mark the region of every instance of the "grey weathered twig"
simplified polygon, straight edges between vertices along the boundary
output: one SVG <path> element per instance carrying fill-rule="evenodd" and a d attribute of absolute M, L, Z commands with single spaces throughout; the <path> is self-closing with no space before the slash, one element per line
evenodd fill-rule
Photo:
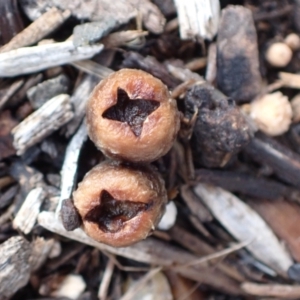
<path fill-rule="evenodd" d="M 65 158 L 62 169 L 61 174 L 61 192 L 59 202 L 56 211 L 57 217 L 59 214 L 61 209 L 62 201 L 66 199 L 70 198 L 75 182 L 77 171 L 79 154 L 81 149 L 84 142 L 87 138 L 87 134 L 86 127 L 84 121 L 81 126 L 73 137 L 68 146 L 66 150 Z"/>
<path fill-rule="evenodd" d="M 99 52 L 103 49 L 103 45 L 99 44 L 95 45 L 90 45 L 79 47 L 75 47 L 72 41 L 64 41 L 66 42 L 47 44 L 38 46 L 21 48 L 0 54 L 0 77 L 11 77 L 35 72 L 43 70 L 47 68 L 66 64 L 75 61 L 90 58 Z"/>
<path fill-rule="evenodd" d="M 39 109 L 33 113 L 12 130 L 13 137 L 14 139 L 13 143 L 18 155 L 23 154 L 28 148 L 41 141 L 45 137 L 49 135 L 67 122 L 73 117 L 73 113 L 70 101 L 70 97 L 66 94 L 62 94 L 53 98 L 47 102 Z"/>

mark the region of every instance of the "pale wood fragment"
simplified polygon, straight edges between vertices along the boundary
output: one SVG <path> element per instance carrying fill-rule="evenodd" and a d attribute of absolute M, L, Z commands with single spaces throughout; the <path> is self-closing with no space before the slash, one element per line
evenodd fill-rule
<path fill-rule="evenodd" d="M 36 271 L 44 264 L 48 257 L 50 257 L 50 254 L 55 243 L 55 239 L 49 239 L 47 240 L 42 237 L 37 237 L 32 243 L 32 253 L 30 258 L 31 270 L 32 272 Z"/>
<path fill-rule="evenodd" d="M 112 33 L 106 37 L 100 40 L 106 48 L 111 48 L 120 47 L 129 44 L 130 46 L 134 46 L 135 44 L 140 45 L 141 43 L 140 39 L 144 37 L 149 34 L 148 33 L 147 31 L 137 30 L 130 30 L 126 31 L 121 31 Z"/>
<path fill-rule="evenodd" d="M 272 284 L 260 284 L 249 282 L 244 282 L 241 286 L 244 291 L 249 294 L 254 296 L 265 297 L 276 297 L 284 299 L 299 299 L 300 297 L 300 285 L 294 285 Z"/>
<path fill-rule="evenodd" d="M 213 84 L 216 78 L 217 74 L 217 48 L 216 43 L 212 43 L 209 45 L 208 52 L 208 56 L 207 61 L 208 59 L 207 65 L 205 77 L 206 81 L 210 83 L 211 84 Z"/>
<path fill-rule="evenodd" d="M 34 44 L 49 34 L 61 25 L 66 19 L 70 17 L 71 14 L 69 10 L 62 12 L 55 7 L 53 7 L 48 11 L 41 16 L 22 31 L 15 36 L 6 44 L 0 48 L 0 53 L 6 52 L 11 50 L 16 49 Z"/>
<path fill-rule="evenodd" d="M 37 72 L 48 68 L 65 64 L 75 61 L 90 58 L 101 51 L 103 49 L 103 45 L 99 44 L 95 45 L 88 45 L 80 47 L 75 47 L 72 41 L 64 41 L 66 42 L 47 44 L 37 46 L 20 48 L 16 50 L 13 50 L 0 54 L 0 77 L 10 77 Z"/>
<path fill-rule="evenodd" d="M 46 195 L 42 187 L 38 187 L 30 191 L 23 203 L 12 223 L 14 228 L 17 229 L 21 230 L 24 234 L 26 234 L 30 233 L 34 226 L 38 215 L 40 211 L 40 207 Z"/>
<path fill-rule="evenodd" d="M 73 113 L 70 101 L 70 97 L 64 93 L 53 98 L 48 101 L 39 109 L 33 113 L 24 120 L 17 126 L 12 130 L 13 137 L 14 139 L 13 143 L 18 155 L 22 154 L 30 147 L 39 142 L 44 138 L 49 135 L 56 130 L 66 123 L 73 117 Z"/>
<path fill-rule="evenodd" d="M 80 60 L 82 61 L 77 61 L 70 64 L 72 65 L 80 70 L 81 70 L 91 75 L 94 75 L 101 79 L 102 79 L 108 76 L 112 73 L 114 72 L 114 71 L 95 62 L 91 60 Z"/>
<path fill-rule="evenodd" d="M 279 72 L 279 77 L 283 83 L 283 86 L 286 87 L 291 88 L 300 89 L 300 74 L 296 74 L 284 72 Z"/>
<path fill-rule="evenodd" d="M 114 269 L 114 260 L 111 258 L 109 258 L 99 287 L 98 294 L 98 298 L 101 300 L 105 300 L 107 297 L 109 286 L 110 285 Z"/>
<path fill-rule="evenodd" d="M 199 37 L 205 39 L 211 40 L 215 35 L 217 31 L 219 22 L 220 9 L 220 5 L 219 0 L 192 0 L 186 1 L 178 0 L 174 0 L 177 11 L 179 22 L 180 31 L 180 35 L 182 39 L 191 39 Z"/>
<path fill-rule="evenodd" d="M 82 294 L 86 287 L 86 283 L 81 275 L 70 274 L 64 278 L 56 290 L 51 293 L 51 296 L 53 296 L 56 298 L 64 298 L 76 300 Z"/>
<path fill-rule="evenodd" d="M 32 250 L 30 243 L 26 241 L 23 237 L 19 236 L 17 237 L 12 237 L 2 244 L 0 246 L 0 299 L 3 300 L 9 298 L 18 290 L 27 284 L 28 280 L 29 282 L 31 268 L 29 260 Z"/>
<path fill-rule="evenodd" d="M 291 256 L 281 244 L 270 228 L 260 216 L 256 212 L 234 195 L 220 188 L 204 184 L 198 184 L 194 189 L 195 192 L 215 216 L 232 235 L 238 240 L 242 242 L 247 241 L 252 241 L 246 247 L 256 258 L 283 276 L 285 276 L 288 269 L 293 263 Z"/>
<path fill-rule="evenodd" d="M 186 68 L 184 68 L 176 67 L 170 64 L 167 64 L 167 68 L 170 74 L 172 75 L 176 78 L 183 82 L 187 81 L 192 80 L 199 82 L 199 83 L 204 82 L 204 80 L 202 76 L 201 76 L 197 73 L 193 72 L 190 70 Z"/>

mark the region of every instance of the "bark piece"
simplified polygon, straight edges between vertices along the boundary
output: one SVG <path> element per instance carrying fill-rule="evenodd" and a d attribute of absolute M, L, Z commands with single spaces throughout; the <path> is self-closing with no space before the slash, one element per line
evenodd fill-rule
<path fill-rule="evenodd" d="M 13 221 L 13 227 L 20 230 L 25 234 L 26 234 L 30 233 L 34 226 L 37 218 L 40 211 L 40 207 L 46 195 L 42 187 L 38 187 L 30 191 L 22 205 Z"/>
<path fill-rule="evenodd" d="M 217 42 L 217 85 L 222 92 L 228 96 L 233 98 L 238 102 L 246 102 L 251 100 L 260 93 L 262 79 L 259 70 L 259 62 L 258 53 L 257 36 L 251 11 L 245 7 L 239 6 L 230 6 L 222 10 L 222 15 L 219 27 Z"/>
<path fill-rule="evenodd" d="M 11 130 L 17 125 L 17 121 L 12 118 L 10 111 L 7 110 L 0 113 L 0 160 L 15 154 L 17 152 L 16 151 L 13 146 L 13 139 L 11 134 Z"/>
<path fill-rule="evenodd" d="M 55 239 L 49 239 L 47 240 L 41 237 L 37 237 L 32 243 L 32 253 L 30 259 L 30 263 L 32 272 L 34 272 L 38 270 L 45 262 L 50 255 L 55 243 Z"/>
<path fill-rule="evenodd" d="M 18 1 L 16 0 L 2 0 L 0 3 L 0 21 L 1 35 L 3 43 L 6 43 L 10 41 L 12 37 L 13 37 L 24 28 L 23 22 L 20 13 L 18 6 Z"/>
<path fill-rule="evenodd" d="M 300 192 L 296 189 L 292 188 L 277 181 L 260 177 L 250 174 L 238 172 L 217 170 L 197 169 L 195 172 L 197 182 L 206 183 L 218 186 L 222 188 L 231 192 L 235 192 L 252 197 L 260 199 L 276 200 L 281 199 L 286 199 L 296 201 L 300 201 Z"/>
<path fill-rule="evenodd" d="M 14 107 L 20 104 L 24 99 L 26 95 L 26 92 L 32 87 L 36 85 L 43 79 L 43 76 L 40 72 L 39 74 L 30 76 L 27 77 L 27 79 L 18 91 L 11 97 L 7 103 L 7 107 Z"/>
<path fill-rule="evenodd" d="M 47 44 L 31 47 L 26 47 L 13 50 L 0 54 L 0 77 L 11 77 L 40 71 L 48 68 L 65 64 L 78 60 L 86 59 L 90 58 L 101 51 L 103 49 L 103 45 L 98 45 L 75 47 L 72 41 L 66 41 L 66 42 Z"/>
<path fill-rule="evenodd" d="M 209 211 L 202 203 L 194 193 L 191 188 L 187 185 L 183 185 L 180 190 L 180 194 L 183 199 L 193 215 L 195 215 L 199 220 L 199 221 L 203 223 L 212 221 L 213 217 Z"/>
<path fill-rule="evenodd" d="M 192 119 L 196 110 L 198 113 L 191 139 L 192 150 L 195 163 L 208 167 L 222 167 L 228 162 L 230 158 L 248 144 L 251 138 L 252 132 L 245 117 L 232 99 L 228 98 L 210 85 L 205 83 L 195 85 L 188 90 L 185 97 L 185 114 L 188 119 Z"/>
<path fill-rule="evenodd" d="M 260 216 L 256 212 L 234 195 L 222 189 L 204 184 L 198 184 L 194 189 L 195 192 L 227 230 L 238 240 L 243 242 L 248 241 L 249 243 L 246 247 L 256 258 L 274 270 L 279 274 L 286 277 L 287 271 L 288 269 L 293 263 L 292 259 L 287 251 L 280 243 L 270 228 Z"/>
<path fill-rule="evenodd" d="M 0 53 L 6 52 L 15 49 L 22 47 L 31 45 L 36 43 L 49 34 L 61 25 L 70 15 L 70 11 L 61 12 L 61 11 L 54 7 L 48 11 L 31 24 L 18 34 L 11 39 L 7 44 L 0 48 Z"/>
<path fill-rule="evenodd" d="M 219 22 L 220 9 L 220 5 L 219 1 L 209 0 L 192 0 L 188 1 L 174 0 L 177 11 L 179 21 L 180 35 L 182 39 L 193 39 L 198 37 L 211 40 L 215 35 L 217 31 Z"/>
<path fill-rule="evenodd" d="M 292 151 L 287 147 L 281 144 L 275 140 L 262 134 L 258 134 L 252 140 L 249 144 L 244 150 L 253 160 L 260 163 L 261 165 L 270 167 L 270 168 L 281 180 L 294 186 L 299 189 L 300 181 L 299 173 L 300 171 L 300 155 Z"/>
<path fill-rule="evenodd" d="M 43 105 L 50 99 L 60 94 L 64 94 L 67 93 L 70 85 L 70 81 L 68 77 L 63 74 L 54 78 L 44 81 L 41 83 L 28 89 L 27 93 L 26 94 L 33 108 L 36 109 L 40 108 Z"/>
<path fill-rule="evenodd" d="M 23 85 L 24 81 L 24 79 L 19 79 L 17 80 L 16 80 L 11 84 L 7 87 L 3 89 L 1 89 L 0 94 L 0 109 L 4 106 L 15 92 Z"/>
<path fill-rule="evenodd" d="M 65 94 L 60 95 L 55 97 L 46 102 L 42 107 L 33 113 L 23 121 L 16 127 L 14 128 L 12 132 L 14 140 L 14 146 L 17 150 L 17 154 L 20 155 L 24 153 L 28 148 L 39 142 L 44 138 L 52 133 L 70 120 L 73 116 L 73 114 L 69 96 Z"/>
<path fill-rule="evenodd" d="M 287 247 L 296 261 L 300 263 L 300 229 L 298 225 L 298 221 L 300 218 L 300 209 L 297 204 L 282 200 L 274 201 L 261 200 L 259 201 L 248 201 L 251 207 L 257 211 L 264 219 L 269 225 L 278 237 L 284 241 Z"/>
<path fill-rule="evenodd" d="M 0 283 L 1 281 L 0 289 L 0 299 L 10 298 L 15 292 L 27 284 L 28 280 L 29 282 L 31 268 L 29 260 L 32 250 L 30 243 L 21 237 L 12 237 L 2 244 L 0 246 Z"/>
<path fill-rule="evenodd" d="M 122 0 L 118 1 L 118 5 L 110 0 L 94 0 L 88 1 L 88 6 L 86 1 L 78 0 L 67 0 L 63 1 L 57 0 L 32 0 L 34 1 L 21 0 L 21 6 L 29 18 L 33 20 L 39 17 L 39 16 L 50 8 L 54 6 L 63 10 L 70 10 L 73 16 L 79 19 L 94 21 L 102 20 L 104 14 L 108 18 L 116 21 L 116 27 L 126 23 L 140 12 L 142 16 L 143 22 L 146 28 L 152 32 L 157 34 L 162 33 L 165 22 L 164 16 L 160 11 L 157 6 L 152 3 L 148 0 Z"/>
<path fill-rule="evenodd" d="M 12 187 L 8 188 L 5 192 L 0 194 L 0 210 L 11 204 L 15 195 L 17 194 L 18 190 L 19 189 L 17 185 L 13 185 Z M 1 181 L 1 177 L 0 179 Z"/>

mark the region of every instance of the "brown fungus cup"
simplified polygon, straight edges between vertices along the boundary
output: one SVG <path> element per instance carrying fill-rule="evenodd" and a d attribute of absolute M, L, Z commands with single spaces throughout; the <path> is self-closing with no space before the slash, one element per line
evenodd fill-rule
<path fill-rule="evenodd" d="M 167 153 L 171 147 L 179 129 L 179 114 L 175 100 L 171 98 L 167 87 L 158 79 L 143 71 L 131 69 L 123 69 L 114 73 L 103 80 L 96 86 L 89 99 L 87 105 L 87 123 L 88 133 L 91 139 L 100 150 L 107 156 L 113 159 L 142 163 L 150 162 L 155 160 Z"/>
<path fill-rule="evenodd" d="M 167 193 L 164 186 L 164 182 L 159 173 L 154 170 L 152 166 L 127 166 L 114 162 L 106 161 L 98 165 L 88 172 L 73 194 L 74 205 L 82 219 L 82 226 L 87 235 L 97 241 L 116 247 L 124 247 L 146 238 L 155 227 L 163 215 L 167 201 Z"/>

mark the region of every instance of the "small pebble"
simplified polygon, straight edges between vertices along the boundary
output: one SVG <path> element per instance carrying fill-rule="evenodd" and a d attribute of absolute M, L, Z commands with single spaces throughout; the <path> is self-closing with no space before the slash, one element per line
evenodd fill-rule
<path fill-rule="evenodd" d="M 265 57 L 269 64 L 275 67 L 286 67 L 291 60 L 292 56 L 292 51 L 290 47 L 284 43 L 277 42 L 270 45 L 266 52 L 266 53 Z"/>
<path fill-rule="evenodd" d="M 300 38 L 297 34 L 293 33 L 289 33 L 291 34 L 287 35 L 284 41 L 286 45 L 287 45 L 294 51 L 299 50 L 300 48 Z"/>
<path fill-rule="evenodd" d="M 58 298 L 62 297 L 66 297 L 69 299 L 76 299 L 82 294 L 86 287 L 86 284 L 83 279 L 82 276 L 78 275 L 69 275 L 65 277 L 65 278 L 61 283 L 61 284 L 56 291 L 51 294 L 51 296 L 58 297 Z"/>
<path fill-rule="evenodd" d="M 158 225 L 158 229 L 161 230 L 168 230 L 172 227 L 173 227 L 176 221 L 177 214 L 177 210 L 176 206 L 173 201 L 172 201 L 167 204 L 165 213 L 162 218 Z"/>

